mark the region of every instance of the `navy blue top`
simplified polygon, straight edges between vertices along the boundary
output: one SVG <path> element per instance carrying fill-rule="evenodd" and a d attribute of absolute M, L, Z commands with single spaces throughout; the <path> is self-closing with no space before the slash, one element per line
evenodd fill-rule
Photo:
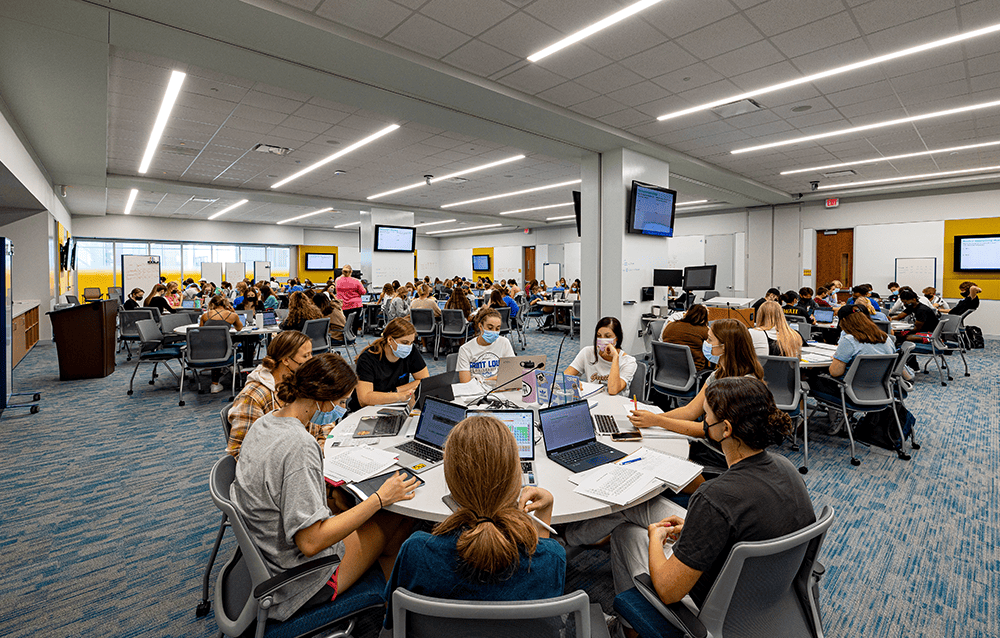
<path fill-rule="evenodd" d="M 385 597 L 388 603 L 385 621 L 386 629 L 392 626 L 392 593 L 398 587 L 403 587 L 414 593 L 444 599 L 490 601 L 521 601 L 553 598 L 564 595 L 566 563 L 565 549 L 553 539 L 540 539 L 534 553 L 530 557 L 522 551 L 519 565 L 514 572 L 495 576 L 474 571 L 462 562 L 457 552 L 457 542 L 461 529 L 448 534 L 436 536 L 423 532 L 416 532 L 403 543 L 386 587 Z"/>

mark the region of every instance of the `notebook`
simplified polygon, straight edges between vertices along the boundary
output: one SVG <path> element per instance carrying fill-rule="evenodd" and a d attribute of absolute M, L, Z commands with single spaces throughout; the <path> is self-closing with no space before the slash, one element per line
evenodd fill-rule
<path fill-rule="evenodd" d="M 531 410 L 471 410 L 467 412 L 467 416 L 481 415 L 495 418 L 505 424 L 514 436 L 518 446 L 518 452 L 521 463 L 522 475 L 522 485 L 537 485 L 537 474 L 534 460 L 535 456 L 534 435 L 534 416 Z"/>
<path fill-rule="evenodd" d="M 443 448 L 448 435 L 453 427 L 465 418 L 465 407 L 428 396 L 424 404 L 424 408 L 420 415 L 414 439 L 387 449 L 387 451 L 399 454 L 397 464 L 415 473 L 420 473 L 443 463 Z"/>
<path fill-rule="evenodd" d="M 597 441 L 588 403 L 584 400 L 541 409 L 538 413 L 547 455 L 552 460 L 573 472 L 581 472 L 625 457 L 626 454 Z"/>

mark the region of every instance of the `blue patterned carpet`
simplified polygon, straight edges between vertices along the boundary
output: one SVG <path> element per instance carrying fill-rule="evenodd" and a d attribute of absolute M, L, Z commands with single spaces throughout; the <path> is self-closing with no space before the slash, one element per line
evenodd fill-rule
<path fill-rule="evenodd" d="M 15 389 L 43 392 L 42 411 L 34 416 L 8 411 L 0 421 L 0 458 L 5 460 L 0 482 L 0 636 L 213 636 L 217 631 L 212 615 L 198 620 L 193 612 L 200 597 L 202 572 L 220 519 L 207 494 L 207 472 L 225 448 L 218 414 L 228 395 L 186 393 L 187 406 L 178 408 L 176 387 L 170 375 L 161 376 L 155 387 L 147 385 L 149 367 L 141 368 L 134 396 L 125 396 L 132 365 L 121 354 L 117 372 L 105 379 L 59 383 L 54 345 L 42 343 L 15 369 Z M 811 469 L 806 479 L 816 509 L 830 504 L 838 515 L 820 556 L 828 569 L 822 584 L 822 604 L 827 636 L 915 637 L 1000 637 L 1000 488 L 998 427 L 1000 423 L 1000 343 L 988 340 L 986 349 L 970 356 L 971 379 L 959 376 L 943 389 L 934 374 L 920 377 L 908 404 L 915 415 L 921 448 L 908 463 L 885 450 L 860 448 L 861 467 L 850 467 L 845 439 L 816 436 L 811 447 Z M 606 552 L 591 550 L 578 555 L 570 562 L 567 589 L 583 588 L 611 611 L 611 577 Z M 531 332 L 528 353 L 544 352 L 554 359 L 560 338 Z M 579 349 L 579 340 L 566 339 L 562 368 Z M 236 542 L 227 537 L 217 567 L 232 553 Z M 360 627 L 359 637 L 375 634 L 371 620 Z M 439 363 L 429 362 L 433 373 L 444 368 L 444 356 Z M 798 464 L 801 453 L 780 450 Z"/>

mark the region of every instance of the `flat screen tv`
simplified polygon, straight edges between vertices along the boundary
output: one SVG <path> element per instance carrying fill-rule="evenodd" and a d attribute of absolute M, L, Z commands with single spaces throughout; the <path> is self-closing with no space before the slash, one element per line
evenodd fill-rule
<path fill-rule="evenodd" d="M 323 271 L 334 270 L 336 267 L 336 255 L 324 253 L 306 253 L 305 258 L 305 270 L 310 271 Z"/>
<path fill-rule="evenodd" d="M 654 236 L 672 237 L 674 230 L 676 191 L 666 188 L 633 180 L 627 217 L 628 221 L 627 232 Z"/>
<path fill-rule="evenodd" d="M 706 265 L 704 266 L 685 267 L 684 272 L 684 278 L 683 289 L 686 291 L 701 291 L 714 290 L 716 283 L 717 265 Z"/>
<path fill-rule="evenodd" d="M 965 272 L 975 271 L 984 272 L 1000 272 L 1000 235 L 996 234 L 986 235 L 956 236 L 954 244 L 954 270 Z"/>
<path fill-rule="evenodd" d="M 404 227 L 381 225 L 375 225 L 374 251 L 399 252 L 408 252 L 412 253 L 415 249 L 415 229 L 411 227 Z"/>
<path fill-rule="evenodd" d="M 680 287 L 683 285 L 683 277 L 684 271 L 681 269 L 653 269 L 653 286 Z"/>
<path fill-rule="evenodd" d="M 582 237 L 581 217 L 582 213 L 582 193 L 579 191 L 572 191 L 573 201 L 577 233 L 578 237 Z"/>
<path fill-rule="evenodd" d="M 490 271 L 490 255 L 472 255 L 472 266 L 474 272 L 479 272 Z"/>

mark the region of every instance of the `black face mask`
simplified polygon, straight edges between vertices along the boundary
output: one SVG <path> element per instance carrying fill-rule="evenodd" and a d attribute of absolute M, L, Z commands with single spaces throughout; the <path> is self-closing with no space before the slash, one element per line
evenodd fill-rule
<path fill-rule="evenodd" d="M 969 296 L 969 292 L 967 291 L 963 291 L 960 293 L 962 297 L 966 298 Z"/>

